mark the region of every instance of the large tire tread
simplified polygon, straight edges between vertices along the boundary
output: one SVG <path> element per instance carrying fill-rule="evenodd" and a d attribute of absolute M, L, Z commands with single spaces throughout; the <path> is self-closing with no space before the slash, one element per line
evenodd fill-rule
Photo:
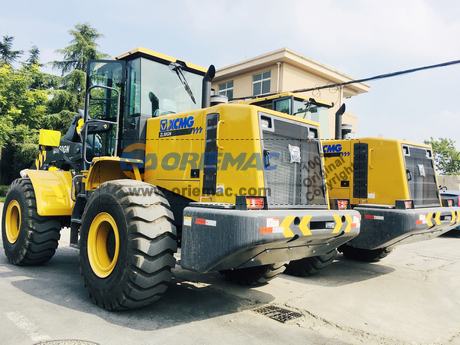
<path fill-rule="evenodd" d="M 5 253 L 9 261 L 16 265 L 35 265 L 42 264 L 48 261 L 52 258 L 56 251 L 60 237 L 60 230 L 62 226 L 60 217 L 42 216 L 38 215 L 37 210 L 37 205 L 33 186 L 29 178 L 21 178 L 14 180 L 9 189 L 5 202 L 3 217 L 5 217 L 7 206 L 13 200 L 18 200 L 21 210 L 21 226 L 18 238 L 16 242 L 12 244 L 8 242 L 5 234 L 5 221 L 3 218 L 3 231 L 2 231 Z"/>
<path fill-rule="evenodd" d="M 341 245 L 338 249 L 345 257 L 350 259 L 367 262 L 377 262 L 382 259 L 388 256 L 392 252 L 393 248 L 382 248 L 371 250 L 366 249 L 356 248 L 346 245 Z"/>
<path fill-rule="evenodd" d="M 127 257 L 119 258 L 115 270 L 119 270 L 118 274 L 122 277 L 120 282 L 114 283 L 114 285 L 122 284 L 123 288 L 119 291 L 110 291 L 111 287 L 102 293 L 104 289 L 98 288 L 99 284 L 85 284 L 93 302 L 105 309 L 112 310 L 122 310 L 139 308 L 149 304 L 160 298 L 167 288 L 172 278 L 171 270 L 175 265 L 174 253 L 177 249 L 177 242 L 174 234 L 175 228 L 173 224 L 174 218 L 168 202 L 157 188 L 142 182 L 130 180 L 119 180 L 104 183 L 90 198 L 87 205 L 97 203 L 98 194 L 103 193 L 107 195 L 113 195 L 116 203 L 121 206 L 127 225 L 126 229 L 128 237 L 128 243 L 119 243 L 129 247 Z M 131 195 L 128 188 L 140 188 L 154 188 L 154 193 L 150 196 Z M 80 253 L 80 271 L 86 281 L 93 272 L 84 272 L 86 268 L 82 268 L 82 261 L 87 260 L 83 257 L 84 253 Z M 86 208 L 82 218 L 83 220 L 88 213 Z"/>
<path fill-rule="evenodd" d="M 243 285 L 260 285 L 265 284 L 279 275 L 284 272 L 286 262 L 272 264 L 259 266 L 244 268 L 240 269 L 226 270 L 220 272 L 224 277 L 228 281 L 236 284 Z"/>
<path fill-rule="evenodd" d="M 334 259 L 337 254 L 337 250 L 335 249 L 325 254 L 320 256 L 309 257 L 294 261 L 292 261 L 288 264 L 284 273 L 295 276 L 304 277 L 312 275 L 317 273 L 332 264 Z"/>

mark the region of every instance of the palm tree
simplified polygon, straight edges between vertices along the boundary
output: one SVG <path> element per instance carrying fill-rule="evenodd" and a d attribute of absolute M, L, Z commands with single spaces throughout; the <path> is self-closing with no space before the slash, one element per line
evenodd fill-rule
<path fill-rule="evenodd" d="M 73 70 L 78 70 L 85 71 L 88 59 L 102 59 L 109 58 L 109 55 L 101 53 L 97 50 L 98 44 L 94 42 L 99 38 L 104 36 L 95 29 L 90 26 L 89 23 L 75 24 L 75 30 L 69 30 L 69 34 L 74 37 L 70 42 L 71 44 L 65 48 L 56 50 L 55 52 L 63 55 L 64 59 L 63 61 L 53 61 L 52 64 L 54 69 L 62 70 L 62 76 L 67 73 L 71 72 Z"/>
<path fill-rule="evenodd" d="M 3 42 L 0 42 L 0 64 L 6 64 L 12 67 L 12 64 L 23 54 L 22 50 L 17 51 L 13 51 L 12 48 L 14 37 L 10 36 L 3 36 Z"/>

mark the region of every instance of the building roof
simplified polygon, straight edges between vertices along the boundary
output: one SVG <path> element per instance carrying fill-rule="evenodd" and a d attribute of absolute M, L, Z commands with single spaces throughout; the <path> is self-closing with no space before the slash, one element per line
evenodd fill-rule
<path fill-rule="evenodd" d="M 217 69 L 213 82 L 218 82 L 225 79 L 229 79 L 252 71 L 256 68 L 262 68 L 272 66 L 278 62 L 284 62 L 325 79 L 333 83 L 342 83 L 355 80 L 349 76 L 293 51 L 287 48 L 283 48 L 278 50 L 255 57 L 221 68 Z M 371 85 L 361 82 L 359 83 L 351 84 L 344 86 L 344 97 L 350 97 L 362 93 L 368 92 Z"/>

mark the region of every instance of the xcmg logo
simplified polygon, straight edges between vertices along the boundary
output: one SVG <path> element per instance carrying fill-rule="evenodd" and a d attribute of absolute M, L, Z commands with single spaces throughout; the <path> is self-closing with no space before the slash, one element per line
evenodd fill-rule
<path fill-rule="evenodd" d="M 341 152 L 342 150 L 342 146 L 341 144 L 337 144 L 335 145 L 324 145 L 323 148 L 323 152 L 326 153 Z"/>
<path fill-rule="evenodd" d="M 167 131 L 183 129 L 190 128 L 194 125 L 194 120 L 193 116 L 188 116 L 190 117 L 185 117 L 168 120 L 169 119 L 162 119 L 160 122 L 160 132 Z"/>

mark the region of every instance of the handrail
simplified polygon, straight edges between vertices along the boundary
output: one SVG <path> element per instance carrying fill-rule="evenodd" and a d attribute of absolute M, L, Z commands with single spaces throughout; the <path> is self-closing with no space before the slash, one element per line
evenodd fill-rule
<path fill-rule="evenodd" d="M 88 88 L 86 96 L 86 102 L 87 106 L 85 110 L 83 130 L 84 130 L 83 143 L 83 158 L 87 164 L 92 164 L 87 159 L 86 155 L 87 151 L 86 139 L 88 134 L 88 128 L 87 124 L 93 122 L 101 122 L 111 124 L 118 126 L 119 122 L 120 112 L 120 101 L 121 97 L 118 89 L 102 85 L 95 85 Z M 92 119 L 88 120 L 89 116 L 90 96 L 90 91 L 95 88 L 101 88 L 117 92 L 117 112 L 116 121 L 109 121 L 97 119 Z M 115 134 L 115 139 L 114 156 L 117 157 L 118 141 L 118 129 L 116 129 Z"/>

